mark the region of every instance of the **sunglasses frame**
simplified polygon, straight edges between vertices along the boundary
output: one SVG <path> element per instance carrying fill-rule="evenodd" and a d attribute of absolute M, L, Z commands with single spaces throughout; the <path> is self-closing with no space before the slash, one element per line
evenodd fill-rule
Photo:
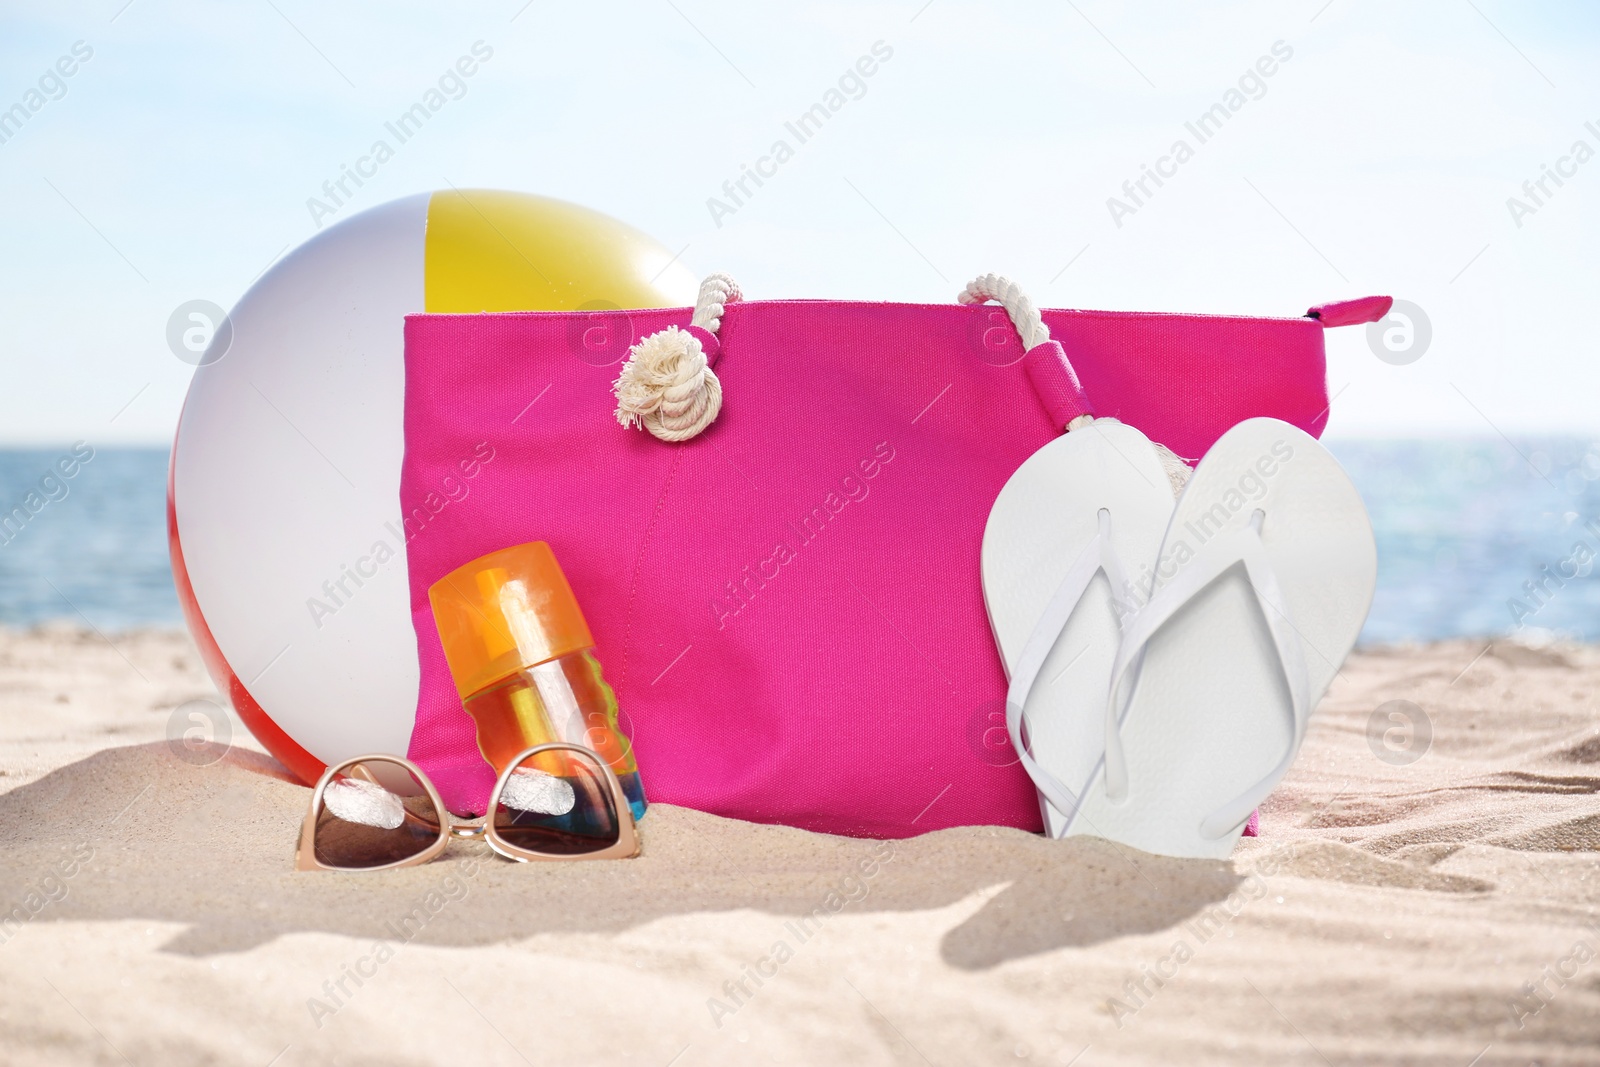
<path fill-rule="evenodd" d="M 494 852 L 515 862 L 566 861 L 636 857 L 640 851 L 640 840 L 629 802 L 613 770 L 599 754 L 582 745 L 560 742 L 533 746 L 517 754 L 501 772 L 490 795 L 482 824 L 454 821 L 431 780 L 413 761 L 397 755 L 378 753 L 354 757 L 329 766 L 317 781 L 300 833 L 295 859 L 295 870 L 361 873 L 402 868 L 427 863 L 443 853 L 452 837 L 482 837 Z M 424 790 L 441 818 L 439 839 L 415 855 L 394 862 L 370 867 L 341 867 L 323 863 L 315 856 L 314 837 L 325 791 L 336 774 L 367 762 L 386 762 L 396 764 L 408 771 Z M 603 771 L 618 823 L 618 841 L 597 851 L 574 854 L 544 853 L 511 845 L 499 835 L 492 818 L 511 772 L 530 757 L 551 750 L 570 750 L 588 758 Z M 360 777 L 373 782 L 370 772 Z"/>

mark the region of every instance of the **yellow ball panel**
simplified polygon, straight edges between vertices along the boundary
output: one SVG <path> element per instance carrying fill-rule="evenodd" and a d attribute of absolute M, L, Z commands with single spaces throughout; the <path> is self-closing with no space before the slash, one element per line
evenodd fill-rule
<path fill-rule="evenodd" d="M 425 309 L 431 313 L 466 313 L 529 310 L 572 310 L 588 307 L 646 308 L 693 305 L 698 280 L 663 246 L 641 232 L 604 214 L 561 200 L 501 190 L 462 189 L 434 192 L 429 205 L 425 244 Z"/>

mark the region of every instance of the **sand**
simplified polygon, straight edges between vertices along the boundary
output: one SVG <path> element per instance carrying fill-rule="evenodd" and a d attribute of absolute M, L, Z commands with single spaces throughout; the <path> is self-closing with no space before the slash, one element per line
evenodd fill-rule
<path fill-rule="evenodd" d="M 646 854 L 634 862 L 514 866 L 458 841 L 445 859 L 422 868 L 367 876 L 293 874 L 289 859 L 307 794 L 241 732 L 209 766 L 185 762 L 165 739 L 174 707 L 213 693 L 185 636 L 167 631 L 114 635 L 52 629 L 0 634 L 0 901 L 23 918 L 0 927 L 0 1060 L 7 1064 L 645 1064 L 993 1064 L 1417 1063 L 1451 1065 L 1600 1063 L 1600 776 L 1600 648 L 1461 643 L 1357 653 L 1317 713 L 1299 764 L 1262 812 L 1262 839 L 1243 842 L 1229 863 L 1167 860 L 1087 838 L 1055 843 L 1003 828 L 959 828 L 889 845 L 741 823 L 658 804 L 643 823 Z M 1433 735 L 1413 762 L 1380 760 L 1368 736 L 1374 708 L 1399 698 L 1425 709 Z"/>

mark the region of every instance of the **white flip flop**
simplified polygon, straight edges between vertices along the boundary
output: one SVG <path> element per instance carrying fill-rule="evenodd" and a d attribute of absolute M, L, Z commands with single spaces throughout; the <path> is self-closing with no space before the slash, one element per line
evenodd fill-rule
<path fill-rule="evenodd" d="M 1148 593 L 1135 593 L 1127 582 L 1149 570 L 1173 511 L 1173 491 L 1154 446 L 1140 431 L 1112 419 L 1098 419 L 1049 442 L 1025 461 L 1004 485 L 988 516 L 981 552 L 982 582 L 990 623 L 1008 675 L 1007 727 L 1022 764 L 1039 787 L 1047 834 L 1060 837 L 1077 805 L 1076 797 L 1101 759 L 1105 738 L 1104 714 L 1108 685 L 1127 606 Z"/>
<path fill-rule="evenodd" d="M 1356 641 L 1370 606 L 1376 582 L 1376 551 L 1369 520 L 1359 494 L 1335 459 L 1309 434 L 1278 420 L 1257 417 L 1234 426 L 1210 449 L 1185 487 L 1153 566 L 1152 595 L 1128 623 L 1114 664 L 1104 718 L 1104 759 L 1094 772 L 1067 833 L 1103 836 L 1154 854 L 1221 859 L 1229 856 L 1250 814 L 1287 773 L 1304 739 L 1308 718 Z"/>

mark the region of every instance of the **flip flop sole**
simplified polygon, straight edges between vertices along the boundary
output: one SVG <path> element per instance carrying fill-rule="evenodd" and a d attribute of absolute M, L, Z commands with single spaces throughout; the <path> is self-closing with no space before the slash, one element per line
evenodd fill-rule
<path fill-rule="evenodd" d="M 1098 534 L 1100 510 L 1109 511 L 1112 546 L 1131 575 L 1147 571 L 1174 508 L 1169 483 L 1150 442 L 1139 430 L 1112 420 L 1099 420 L 1049 442 L 1021 465 L 1001 490 L 987 520 L 981 553 L 982 579 L 989 620 L 1009 678 L 1023 649 L 1073 563 Z M 1104 746 L 1104 707 L 1109 674 L 1120 636 L 1116 593 L 1127 603 L 1126 591 L 1113 590 L 1103 570 L 1093 577 L 1050 652 L 1025 706 L 1033 758 L 1072 789 L 1082 788 Z M 1063 814 L 1041 796 L 1047 834 L 1058 837 L 1065 826 Z"/>
<path fill-rule="evenodd" d="M 1127 770 L 1127 793 L 1118 802 L 1107 798 L 1103 763 L 1097 767 L 1068 833 L 1103 836 L 1155 854 L 1226 859 L 1244 825 L 1213 839 L 1200 831 L 1201 820 L 1273 774 L 1296 739 L 1290 692 L 1265 616 L 1241 562 L 1202 588 L 1149 638 L 1120 729 Z M 1277 419 L 1251 419 L 1232 427 L 1205 456 L 1178 502 L 1158 555 L 1152 589 L 1159 594 L 1213 538 L 1248 527 L 1256 510 L 1261 512 L 1259 538 L 1279 586 L 1306 665 L 1306 714 L 1316 706 L 1353 646 L 1369 610 L 1376 581 L 1376 550 L 1364 504 L 1341 467 L 1313 437 Z"/>

